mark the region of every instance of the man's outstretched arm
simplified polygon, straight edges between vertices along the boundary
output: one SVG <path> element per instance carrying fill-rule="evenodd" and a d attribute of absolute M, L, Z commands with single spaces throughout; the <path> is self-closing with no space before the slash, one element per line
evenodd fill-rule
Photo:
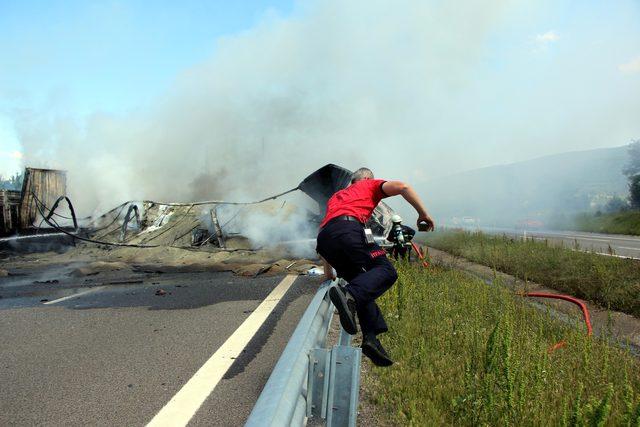
<path fill-rule="evenodd" d="M 412 205 L 418 214 L 418 219 L 417 221 L 418 227 L 421 222 L 425 221 L 427 224 L 427 231 L 434 231 L 435 223 L 428 213 L 421 200 L 413 188 L 409 185 L 400 181 L 386 181 L 382 186 L 382 191 L 388 196 L 401 195 L 408 203 Z"/>

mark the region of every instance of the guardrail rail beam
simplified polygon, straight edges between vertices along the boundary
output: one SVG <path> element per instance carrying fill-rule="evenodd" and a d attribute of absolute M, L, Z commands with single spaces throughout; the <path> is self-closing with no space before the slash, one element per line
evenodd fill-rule
<path fill-rule="evenodd" d="M 270 426 L 304 426 L 307 419 L 318 418 L 326 421 L 328 427 L 355 427 L 357 414 L 360 377 L 361 349 L 351 347 L 351 336 L 341 329 L 339 344 L 328 350 L 326 340 L 332 317 L 335 310 L 328 297 L 328 288 L 341 282 L 326 282 L 322 284 L 306 310 L 268 380 L 245 425 L 247 427 Z"/>

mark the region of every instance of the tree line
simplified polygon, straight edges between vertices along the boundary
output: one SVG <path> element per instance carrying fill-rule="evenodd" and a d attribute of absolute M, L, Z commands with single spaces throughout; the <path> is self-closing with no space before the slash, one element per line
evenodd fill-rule
<path fill-rule="evenodd" d="M 624 175 L 627 177 L 629 190 L 628 203 L 629 207 L 635 210 L 640 210 L 640 140 L 636 140 L 629 145 L 628 150 L 629 159 L 627 164 L 623 170 Z"/>
<path fill-rule="evenodd" d="M 23 173 L 15 173 L 14 175 L 6 178 L 0 173 L 0 189 L 9 190 L 20 191 L 22 188 L 23 177 L 24 177 Z"/>

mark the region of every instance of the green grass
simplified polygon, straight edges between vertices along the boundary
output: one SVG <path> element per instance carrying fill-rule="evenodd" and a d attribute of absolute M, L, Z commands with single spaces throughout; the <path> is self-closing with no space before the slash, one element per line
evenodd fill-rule
<path fill-rule="evenodd" d="M 532 281 L 577 297 L 595 302 L 603 307 L 640 316 L 640 261 L 604 256 L 551 245 L 544 241 L 523 240 L 502 236 L 494 236 L 478 233 L 446 231 L 431 234 L 428 240 L 429 245 L 523 279 Z"/>
<path fill-rule="evenodd" d="M 371 391 L 373 403 L 390 416 L 394 425 L 617 425 L 640 426 L 640 364 L 632 355 L 597 338 L 586 338 L 583 324 L 567 325 L 532 307 L 502 286 L 490 286 L 461 272 L 433 268 L 426 270 L 415 266 L 401 265 L 399 269 L 399 279 L 395 286 L 378 300 L 391 330 L 380 338 L 396 362 L 392 368 L 374 368 L 366 380 Z M 548 353 L 549 347 L 561 340 L 567 341 L 566 347 Z"/>
<path fill-rule="evenodd" d="M 575 219 L 575 223 L 570 225 L 566 228 L 574 230 L 614 234 L 640 235 L 640 211 L 628 211 L 624 212 L 597 215 L 591 214 L 584 214 L 578 215 Z"/>

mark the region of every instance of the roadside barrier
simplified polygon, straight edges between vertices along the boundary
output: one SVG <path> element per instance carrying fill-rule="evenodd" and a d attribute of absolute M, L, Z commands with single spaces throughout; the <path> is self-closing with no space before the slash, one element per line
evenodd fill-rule
<path fill-rule="evenodd" d="M 306 310 L 271 374 L 245 425 L 247 427 L 270 426 L 304 426 L 309 419 L 326 422 L 328 427 L 356 426 L 360 377 L 361 349 L 351 346 L 351 336 L 341 329 L 339 343 L 331 348 L 327 348 L 327 335 L 335 309 L 329 299 L 328 293 L 329 287 L 338 285 L 338 281 L 327 281 L 322 284 Z"/>

